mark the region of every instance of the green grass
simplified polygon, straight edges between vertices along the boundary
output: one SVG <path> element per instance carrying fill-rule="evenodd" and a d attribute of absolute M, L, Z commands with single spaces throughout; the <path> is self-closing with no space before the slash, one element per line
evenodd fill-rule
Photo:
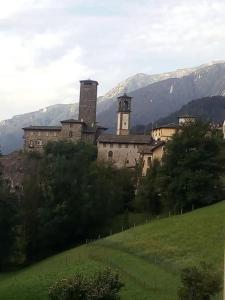
<path fill-rule="evenodd" d="M 132 299 L 141 300 L 173 300 L 177 299 L 176 293 L 179 282 L 179 276 L 180 270 L 184 267 L 198 264 L 202 261 L 206 261 L 210 263 L 221 272 L 221 279 L 223 267 L 225 201 L 213 206 L 197 210 L 191 213 L 172 217 L 154 221 L 111 236 L 93 243 L 81 246 L 46 259 L 41 262 L 16 273 L 6 274 L 0 276 L 0 300 L 43 300 L 48 299 L 47 292 L 49 286 L 54 282 L 59 279 L 70 276 L 79 271 L 89 274 L 97 270 L 110 266 L 114 269 L 118 270 L 125 284 L 125 288 L 121 292 L 122 300 L 128 300 Z M 220 300 L 223 298 L 221 294 L 214 299 Z"/>

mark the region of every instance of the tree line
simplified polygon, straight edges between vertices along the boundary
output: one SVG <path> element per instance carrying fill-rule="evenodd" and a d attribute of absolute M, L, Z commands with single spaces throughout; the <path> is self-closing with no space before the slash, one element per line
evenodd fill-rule
<path fill-rule="evenodd" d="M 224 173 L 225 153 L 224 142 L 221 132 L 211 128 L 209 124 L 198 122 L 183 126 L 165 146 L 165 153 L 161 162 L 154 161 L 145 178 L 139 178 L 135 172 L 127 169 L 116 169 L 113 164 L 97 162 L 97 151 L 96 146 L 80 142 L 76 144 L 62 141 L 50 143 L 46 146 L 43 154 L 33 153 L 26 154 L 26 171 L 23 181 L 23 191 L 21 195 L 11 193 L 9 187 L 3 178 L 0 168 L 0 266 L 2 270 L 8 265 L 30 263 L 34 261 L 84 242 L 88 239 L 95 238 L 119 215 L 131 212 L 139 212 L 154 216 L 173 213 L 186 212 L 197 208 L 215 203 L 224 199 Z"/>

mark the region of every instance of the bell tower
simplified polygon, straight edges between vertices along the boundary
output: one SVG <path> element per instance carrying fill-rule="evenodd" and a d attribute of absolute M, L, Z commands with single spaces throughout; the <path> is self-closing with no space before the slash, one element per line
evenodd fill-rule
<path fill-rule="evenodd" d="M 132 97 L 129 97 L 125 92 L 124 95 L 117 98 L 118 100 L 118 105 L 117 124 L 117 135 L 129 135 L 130 131 L 130 121 L 131 105 L 131 101 Z"/>

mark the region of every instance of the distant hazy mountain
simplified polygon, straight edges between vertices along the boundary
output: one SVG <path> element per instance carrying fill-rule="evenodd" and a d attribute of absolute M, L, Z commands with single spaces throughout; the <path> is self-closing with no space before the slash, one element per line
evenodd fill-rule
<path fill-rule="evenodd" d="M 133 97 L 132 102 L 132 126 L 139 124 L 147 124 L 155 121 L 181 108 L 185 104 L 191 101 L 191 100 L 215 95 L 225 95 L 225 63 L 220 62 L 201 66 L 189 74 L 179 78 L 171 78 L 159 81 L 129 93 Z M 110 106 L 99 114 L 98 120 L 106 126 L 106 127 L 115 128 L 117 104 L 116 101 L 111 101 Z M 183 71 L 186 75 L 190 70 L 187 72 Z"/>
<path fill-rule="evenodd" d="M 99 97 L 98 102 L 98 120 L 101 124 L 107 126 L 111 131 L 115 128 L 117 104 L 116 97 L 126 91 L 133 97 L 132 104 L 132 125 L 143 124 L 147 124 L 155 121 L 179 109 L 185 104 L 194 99 L 215 95 L 225 95 L 225 62 L 213 62 L 213 63 L 190 69 L 182 69 L 168 73 L 151 75 L 141 74 L 137 74 L 125 80 L 110 91 L 103 97 Z M 73 117 L 77 117 L 78 108 L 78 104 L 69 104 L 67 105 L 54 105 L 38 111 L 17 116 L 5 121 L 0 122 L 0 144 L 3 152 L 7 153 L 22 147 L 22 127 L 30 125 L 53 125 L 58 124 L 60 120 Z"/>
<path fill-rule="evenodd" d="M 179 116 L 188 114 L 189 115 L 195 116 L 200 118 L 205 121 L 212 122 L 217 124 L 221 124 L 224 122 L 225 118 L 225 97 L 221 96 L 212 96 L 194 100 L 185 105 L 179 110 L 171 114 L 165 118 L 163 118 L 157 121 L 157 125 L 160 125 L 172 123 L 176 123 L 178 119 Z"/>

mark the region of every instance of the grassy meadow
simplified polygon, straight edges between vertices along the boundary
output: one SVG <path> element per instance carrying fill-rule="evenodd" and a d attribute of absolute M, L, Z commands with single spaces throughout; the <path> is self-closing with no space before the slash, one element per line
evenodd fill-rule
<path fill-rule="evenodd" d="M 222 278 L 223 264 L 225 221 L 225 201 L 215 205 L 197 210 L 186 214 L 153 221 L 143 225 L 137 226 L 128 230 L 70 250 L 51 257 L 18 272 L 0 275 L 0 300 L 43 300 L 48 299 L 48 287 L 57 280 L 71 276 L 77 272 L 82 272 L 89 274 L 109 266 L 119 271 L 125 286 L 121 292 L 122 300 L 173 300 L 177 299 L 177 288 L 179 284 L 179 278 L 180 270 L 184 267 L 198 264 L 202 261 L 207 261 L 220 271 Z M 222 294 L 214 299 L 222 300 Z"/>

